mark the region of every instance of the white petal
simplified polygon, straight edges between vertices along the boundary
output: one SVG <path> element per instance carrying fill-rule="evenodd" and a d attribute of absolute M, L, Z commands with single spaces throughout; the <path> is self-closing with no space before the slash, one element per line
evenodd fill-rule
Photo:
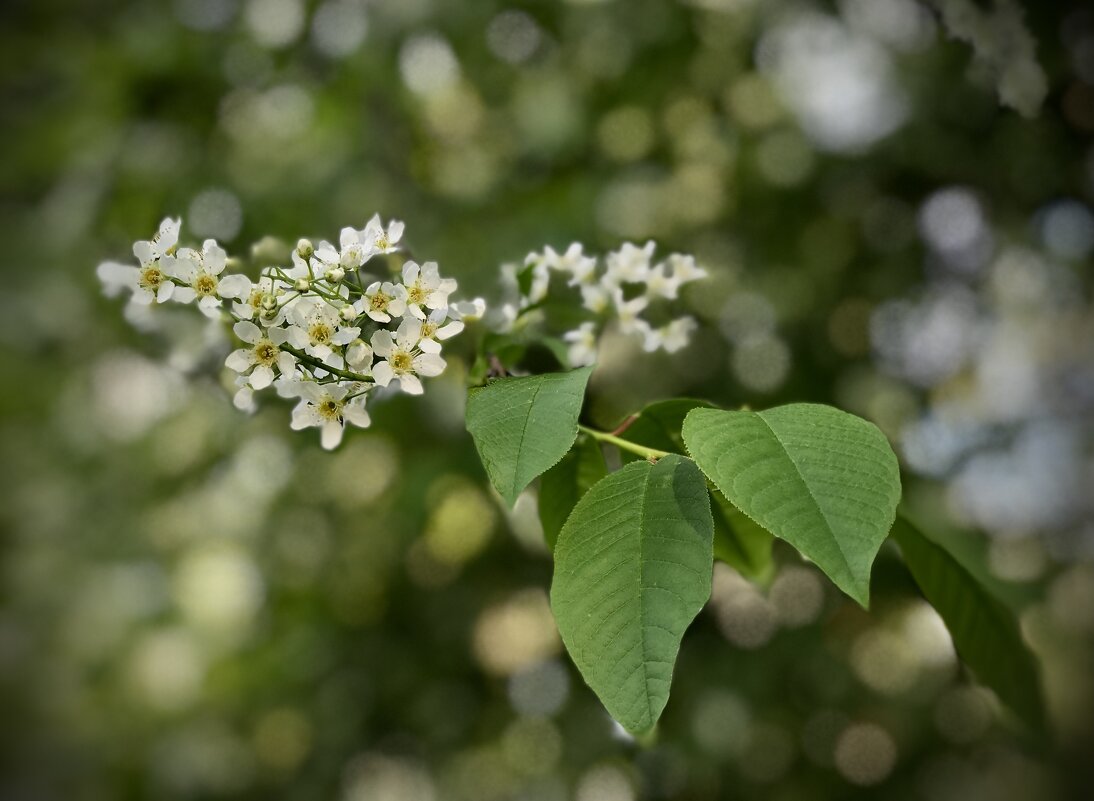
<path fill-rule="evenodd" d="M 321 444 L 324 449 L 328 450 L 332 450 L 338 446 L 342 439 L 344 427 L 341 423 L 333 421 L 323 423 L 321 437 Z"/>
<path fill-rule="evenodd" d="M 177 302 L 187 304 L 193 301 L 196 296 L 196 292 L 190 287 L 176 287 L 175 291 L 173 292 L 172 299 Z"/>
<path fill-rule="evenodd" d="M 390 355 L 394 349 L 394 342 L 389 331 L 383 330 L 375 332 L 371 339 L 372 348 L 375 354 L 382 357 Z"/>
<path fill-rule="evenodd" d="M 174 219 L 166 218 L 160 224 L 156 237 L 156 243 L 161 253 L 165 252 L 177 244 L 181 222 L 181 218 Z"/>
<path fill-rule="evenodd" d="M 446 340 L 458 334 L 463 331 L 465 324 L 461 321 L 452 321 L 436 331 L 434 335 L 437 339 Z"/>
<path fill-rule="evenodd" d="M 436 354 L 423 353 L 414 358 L 413 365 L 416 372 L 424 376 L 430 377 L 440 375 L 444 370 L 446 366 L 445 360 Z"/>
<path fill-rule="evenodd" d="M 407 373 L 401 375 L 399 378 L 401 389 L 408 394 L 419 395 L 423 393 L 423 388 L 421 382 L 414 374 Z"/>
<path fill-rule="evenodd" d="M 404 285 L 409 286 L 413 285 L 419 277 L 420 269 L 417 263 L 413 261 L 409 261 L 403 266 L 402 273 L 402 277 Z"/>
<path fill-rule="evenodd" d="M 368 310 L 366 315 L 377 322 L 386 323 L 391 321 L 391 317 L 384 312 L 372 310 Z"/>
<path fill-rule="evenodd" d="M 145 265 L 155 260 L 157 256 L 150 242 L 144 241 L 138 241 L 134 243 L 132 252 L 141 264 Z"/>
<path fill-rule="evenodd" d="M 225 365 L 230 369 L 238 373 L 245 373 L 254 363 L 254 351 L 246 349 L 238 349 L 229 354 L 225 361 Z"/>
<path fill-rule="evenodd" d="M 270 386 L 274 379 L 274 374 L 272 369 L 265 365 L 258 365 L 252 372 L 250 378 L 250 382 L 254 389 L 260 390 Z"/>
<path fill-rule="evenodd" d="M 373 377 L 378 385 L 386 387 L 394 377 L 394 372 L 390 364 L 386 361 L 379 361 L 373 368 Z"/>
<path fill-rule="evenodd" d="M 218 287 L 218 291 L 222 298 L 237 298 L 241 299 L 247 297 L 250 293 L 252 289 L 252 284 L 250 280 L 247 276 L 239 274 L 234 274 L 223 277 L 220 281 Z"/>
<path fill-rule="evenodd" d="M 250 412 L 254 410 L 255 406 L 253 397 L 254 393 L 253 389 L 249 386 L 244 386 L 237 391 L 233 398 L 233 404 L 238 410 Z"/>
<path fill-rule="evenodd" d="M 404 318 L 396 333 L 396 341 L 402 346 L 407 349 L 414 347 L 417 343 L 421 336 L 421 324 L 418 320 L 409 318 Z"/>
<path fill-rule="evenodd" d="M 226 264 L 226 252 L 217 243 L 215 239 L 206 239 L 203 244 L 203 263 L 207 270 L 214 276 L 219 275 L 223 270 Z"/>
<path fill-rule="evenodd" d="M 282 351 L 279 355 L 277 361 L 278 368 L 282 375 L 290 375 L 294 372 L 296 364 L 296 360 L 294 356 L 286 351 Z"/>
<path fill-rule="evenodd" d="M 322 424 L 322 419 L 316 408 L 306 401 L 302 401 L 293 409 L 290 427 L 294 430 L 298 430 Z"/>
<path fill-rule="evenodd" d="M 320 385 L 311 381 L 302 381 L 297 388 L 299 395 L 304 398 L 315 404 L 321 403 L 325 398 L 326 393 Z"/>
<path fill-rule="evenodd" d="M 347 362 L 356 367 L 361 365 L 367 362 L 371 363 L 373 353 L 371 348 L 363 342 L 355 342 L 348 346 L 345 354 Z"/>
<path fill-rule="evenodd" d="M 432 354 L 439 354 L 441 351 L 441 347 L 439 343 L 431 339 L 422 339 L 418 344 L 418 346 L 423 353 Z"/>
<path fill-rule="evenodd" d="M 338 345 L 347 345 L 354 341 L 360 334 L 360 328 L 356 327 L 348 327 L 339 329 L 331 339 Z"/>
<path fill-rule="evenodd" d="M 298 349 L 308 347 L 309 340 L 306 332 L 298 326 L 294 325 L 287 328 L 288 340 L 292 346 Z"/>
<path fill-rule="evenodd" d="M 199 310 L 208 317 L 216 320 L 219 316 L 219 311 L 221 304 L 220 300 L 210 296 L 206 296 L 201 299 L 198 304 Z"/>
<path fill-rule="evenodd" d="M 252 344 L 256 344 L 262 337 L 262 333 L 258 326 L 251 322 L 247 321 L 239 321 L 233 326 L 233 330 L 236 336 L 243 341 Z"/>
<path fill-rule="evenodd" d="M 365 428 L 369 426 L 371 421 L 370 416 L 363 403 L 352 402 L 343 407 L 343 416 L 346 421 L 358 427 Z"/>
<path fill-rule="evenodd" d="M 160 286 L 156 294 L 156 300 L 159 304 L 165 302 L 171 298 L 176 287 L 171 281 L 164 281 Z"/>

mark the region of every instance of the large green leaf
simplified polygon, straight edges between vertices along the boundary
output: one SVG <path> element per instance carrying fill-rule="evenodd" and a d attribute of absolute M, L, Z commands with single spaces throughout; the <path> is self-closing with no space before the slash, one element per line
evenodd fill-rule
<path fill-rule="evenodd" d="M 686 416 L 693 408 L 711 408 L 711 404 L 702 400 L 683 398 L 677 398 L 651 404 L 642 409 L 634 420 L 619 436 L 631 442 L 658 450 L 669 452 L 683 452 L 683 442 L 681 438 L 681 427 Z M 621 451 L 621 457 L 624 462 L 633 461 L 642 457 L 626 451 Z"/>
<path fill-rule="evenodd" d="M 493 485 L 511 506 L 521 491 L 535 478 L 554 465 L 569 451 L 577 436 L 577 422 L 592 366 L 564 373 L 552 373 L 523 377 L 497 379 L 468 397 L 465 425 L 473 438 L 481 460 Z"/>
<path fill-rule="evenodd" d="M 581 497 L 595 484 L 607 475 L 607 466 L 600 446 L 594 438 L 586 436 L 578 439 L 574 446 L 559 463 L 543 474 L 541 478 L 538 501 L 540 517 L 547 546 L 553 551 L 559 534 L 568 516 Z"/>
<path fill-rule="evenodd" d="M 711 590 L 713 527 L 705 480 L 692 461 L 672 454 L 656 462 L 636 461 L 601 480 L 578 502 L 562 530 L 556 546 L 551 602 L 562 638 L 580 672 L 614 718 L 630 732 L 642 732 L 654 726 L 668 698 L 673 668 L 683 633 L 709 598 Z"/>
<path fill-rule="evenodd" d="M 793 404 L 762 412 L 693 409 L 683 424 L 683 440 L 696 463 L 733 505 L 770 532 L 795 546 L 802 554 L 817 564 L 841 589 L 865 607 L 869 599 L 869 580 L 872 563 L 892 524 L 901 489 L 897 460 L 885 436 L 871 423 L 831 407 L 812 404 Z"/>
<path fill-rule="evenodd" d="M 965 567 L 940 544 L 930 539 L 904 517 L 900 516 L 891 530 L 912 575 L 927 601 L 935 608 L 947 626 L 958 654 L 982 683 L 995 691 L 999 698 L 1033 728 L 1038 729 L 1044 725 L 1044 707 L 1037 663 L 1022 637 L 1017 621 L 1011 611 L 988 591 Z"/>

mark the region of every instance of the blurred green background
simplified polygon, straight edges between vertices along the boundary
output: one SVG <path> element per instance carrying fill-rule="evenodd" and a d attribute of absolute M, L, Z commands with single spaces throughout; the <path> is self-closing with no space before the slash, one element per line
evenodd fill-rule
<path fill-rule="evenodd" d="M 728 799 L 1047 799 L 1088 797 L 1094 738 L 1094 331 L 1091 270 L 1094 234 L 1094 14 L 1086 2 L 1029 4 L 1016 28 L 1012 2 L 960 42 L 932 8 L 910 0 L 521 2 L 417 0 L 9 0 L 0 11 L 3 291 L 0 295 L 0 540 L 0 797 L 6 799 L 345 799 L 349 801 Z M 214 237 L 243 256 L 261 236 L 330 238 L 374 213 L 406 220 L 414 257 L 438 260 L 466 294 L 495 298 L 499 264 L 578 239 L 600 253 L 630 238 L 697 255 L 714 275 L 688 296 L 704 326 L 687 351 L 650 357 L 611 337 L 593 382 L 588 419 L 607 427 L 648 400 L 684 394 L 755 408 L 798 399 L 834 403 L 879 423 L 903 459 L 908 507 L 1012 603 L 1042 663 L 1053 731 L 1043 739 L 1022 732 L 957 664 L 947 635 L 888 549 L 877 563 L 872 612 L 860 611 L 787 548 L 769 585 L 757 588 L 719 565 L 712 602 L 686 637 L 657 743 L 642 749 L 619 734 L 563 654 L 546 602 L 551 570 L 529 493 L 511 514 L 492 496 L 462 423 L 463 372 L 460 359 L 419 398 L 389 401 L 333 455 L 288 428 L 288 407 L 273 400 L 251 418 L 232 409 L 221 345 L 208 340 L 194 313 L 163 309 L 172 336 L 134 330 L 96 284 L 95 265 L 151 235 L 162 216 L 184 216 L 184 238 Z M 992 3 L 938 0 L 949 11 L 991 12 Z M 1032 36 L 1040 68 L 1027 62 L 1018 30 Z"/>

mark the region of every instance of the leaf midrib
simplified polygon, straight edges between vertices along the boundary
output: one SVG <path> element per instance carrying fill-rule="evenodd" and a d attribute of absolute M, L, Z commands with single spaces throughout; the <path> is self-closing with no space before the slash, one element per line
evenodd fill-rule
<path fill-rule="evenodd" d="M 804 487 L 809 498 L 823 520 L 852 581 L 856 581 L 857 577 L 839 540 L 831 523 L 801 471 L 800 466 L 776 431 L 761 413 L 756 413 L 756 417 L 761 420 L 783 451 L 794 468 L 796 474 Z"/>
<path fill-rule="evenodd" d="M 517 458 L 516 465 L 519 466 L 523 457 L 523 445 L 531 415 L 537 399 L 544 382 L 541 380 L 535 384 L 533 393 L 529 402 L 527 414 L 525 414 L 517 449 Z M 516 489 L 519 479 L 516 468 L 514 469 L 511 487 L 511 492 L 514 499 L 518 491 Z"/>
<path fill-rule="evenodd" d="M 640 611 L 640 645 L 644 695 L 647 713 L 647 720 L 652 720 L 653 716 L 650 694 L 646 642 L 646 607 L 643 597 L 646 566 L 644 555 L 644 545 L 649 482 L 657 465 L 653 465 L 643 476 L 642 493 L 643 502 L 639 510 L 639 537 L 638 550 L 640 571 L 637 594 Z"/>

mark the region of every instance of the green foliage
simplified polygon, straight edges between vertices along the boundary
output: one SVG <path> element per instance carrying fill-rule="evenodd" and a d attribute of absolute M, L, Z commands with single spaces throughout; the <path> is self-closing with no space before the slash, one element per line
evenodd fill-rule
<path fill-rule="evenodd" d="M 875 556 L 892 523 L 901 492 L 898 463 L 886 438 L 873 424 L 831 407 L 812 404 L 792 404 L 763 412 L 696 409 L 689 413 L 683 425 L 683 439 L 696 463 L 732 504 L 770 532 L 795 546 L 802 554 L 816 563 L 840 588 L 864 607 L 868 606 L 870 570 Z"/>
<path fill-rule="evenodd" d="M 684 453 L 684 447 L 681 435 L 681 427 L 686 416 L 693 408 L 712 408 L 711 404 L 702 400 L 683 398 L 677 398 L 654 403 L 647 406 L 636 416 L 634 420 L 619 436 L 629 441 L 662 451 Z M 631 461 L 641 457 L 624 451 L 621 455 L 624 461 Z"/>
<path fill-rule="evenodd" d="M 521 491 L 535 478 L 556 464 L 569 450 L 577 436 L 577 423 L 591 366 L 566 373 L 551 373 L 526 377 L 498 379 L 467 398 L 466 427 L 473 438 L 481 460 L 493 485 L 511 506 Z"/>
<path fill-rule="evenodd" d="M 768 532 L 734 508 L 711 486 L 710 491 L 714 528 L 714 558 L 729 564 L 748 578 L 759 579 L 768 575 L 772 567 L 771 554 L 773 538 Z M 676 398 L 651 404 L 645 407 L 619 435 L 623 439 L 648 447 L 669 452 L 685 452 L 681 429 L 688 412 L 696 408 L 715 408 L 706 401 L 688 398 Z M 622 461 L 629 462 L 643 457 L 637 454 L 621 450 Z"/>
<path fill-rule="evenodd" d="M 899 516 L 891 532 L 900 548 L 910 572 L 929 603 L 936 609 L 948 628 L 959 656 L 971 669 L 979 680 L 994 691 L 1002 701 L 1033 729 L 1042 729 L 1046 720 L 1037 663 L 1023 639 L 1017 622 L 1011 611 L 997 599 L 953 556 L 940 544 L 930 539 L 905 517 Z"/>
<path fill-rule="evenodd" d="M 711 585 L 713 526 L 705 481 L 692 461 L 672 454 L 655 463 L 637 461 L 599 481 L 577 504 L 557 540 L 551 601 L 561 635 L 579 671 L 613 717 L 630 732 L 643 732 L 653 727 L 667 702 L 674 664 L 684 631 L 709 598 Z"/>
<path fill-rule="evenodd" d="M 578 439 L 574 446 L 559 463 L 544 473 L 541 478 L 538 500 L 539 513 L 547 546 L 554 551 L 557 539 L 571 511 L 584 494 L 596 483 L 607 475 L 607 466 L 600 446 L 595 439 L 586 436 Z"/>
<path fill-rule="evenodd" d="M 726 563 L 748 578 L 755 580 L 764 580 L 770 577 L 774 568 L 772 557 L 773 535 L 738 510 L 717 491 L 713 489 L 710 493 L 714 527 L 714 558 Z"/>

